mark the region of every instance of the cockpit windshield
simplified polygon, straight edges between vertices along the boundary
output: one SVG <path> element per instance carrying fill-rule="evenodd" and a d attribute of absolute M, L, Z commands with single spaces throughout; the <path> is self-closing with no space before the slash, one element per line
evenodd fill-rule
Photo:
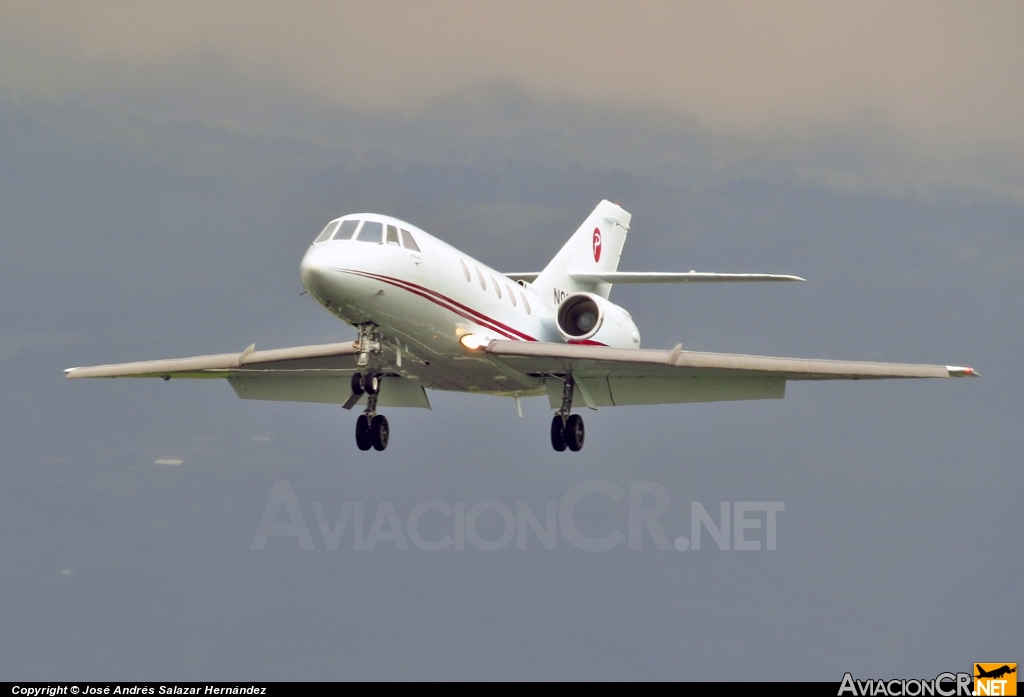
<path fill-rule="evenodd" d="M 358 219 L 335 219 L 328 224 L 313 242 L 315 244 L 331 240 L 337 241 L 350 240 L 403 247 L 408 250 L 419 253 L 420 250 L 411 233 L 404 229 L 399 229 L 397 226 L 376 221 L 366 221 Z"/>
<path fill-rule="evenodd" d="M 334 220 L 329 223 L 315 240 L 314 243 L 315 244 L 328 240 L 337 228 L 340 222 L 339 220 Z"/>
<path fill-rule="evenodd" d="M 378 244 L 382 244 L 383 228 L 383 224 L 379 222 L 365 221 L 356 238 L 358 241 Z"/>
<path fill-rule="evenodd" d="M 340 227 L 332 239 L 336 240 L 347 240 L 352 238 L 360 222 L 359 220 L 346 220 L 341 222 Z"/>

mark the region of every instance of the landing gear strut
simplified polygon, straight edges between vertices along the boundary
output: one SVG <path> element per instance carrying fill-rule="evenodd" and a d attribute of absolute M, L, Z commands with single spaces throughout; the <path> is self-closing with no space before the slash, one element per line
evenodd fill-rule
<path fill-rule="evenodd" d="M 585 431 L 582 417 L 577 414 L 570 414 L 574 390 L 574 382 L 570 376 L 566 378 L 564 386 L 562 405 L 553 418 L 550 431 L 552 447 L 557 451 L 561 452 L 567 449 L 575 452 L 580 451 L 583 447 L 585 436 Z"/>
<path fill-rule="evenodd" d="M 356 363 L 359 369 L 363 370 L 367 369 L 370 363 L 371 354 L 376 355 L 381 353 L 383 346 L 380 335 L 377 331 L 377 326 L 372 323 L 366 323 L 358 326 L 359 334 L 356 344 L 359 354 Z"/>
<path fill-rule="evenodd" d="M 386 417 L 375 412 L 381 384 L 381 376 L 368 371 L 371 355 L 382 353 L 382 342 L 374 323 L 359 325 L 359 337 L 356 342 L 359 353 L 356 364 L 361 371 L 353 374 L 351 382 L 352 394 L 358 396 L 367 394 L 367 407 L 357 419 L 355 432 L 357 447 L 361 450 L 366 451 L 372 448 L 378 451 L 385 450 L 389 441 L 390 429 Z"/>

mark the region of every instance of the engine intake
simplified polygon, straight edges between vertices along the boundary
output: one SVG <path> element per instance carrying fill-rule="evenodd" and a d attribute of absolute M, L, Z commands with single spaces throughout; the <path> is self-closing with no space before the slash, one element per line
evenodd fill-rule
<path fill-rule="evenodd" d="M 603 313 L 595 300 L 585 293 L 568 297 L 560 306 L 558 312 L 558 324 L 563 333 L 578 339 L 584 339 L 597 333 L 603 320 Z"/>
<path fill-rule="evenodd" d="M 559 306 L 556 315 L 557 328 L 563 339 L 570 343 L 596 344 L 620 348 L 639 348 L 640 335 L 628 312 L 622 308 L 599 296 L 591 293 L 578 293 L 566 297 Z"/>

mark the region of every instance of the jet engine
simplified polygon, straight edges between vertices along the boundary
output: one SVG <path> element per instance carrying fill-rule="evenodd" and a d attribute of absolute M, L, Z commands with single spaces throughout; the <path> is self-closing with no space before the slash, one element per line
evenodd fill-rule
<path fill-rule="evenodd" d="M 558 306 L 556 320 L 559 333 L 569 343 L 609 346 L 619 348 L 638 348 L 640 344 L 640 333 L 628 312 L 622 308 L 599 296 L 591 293 L 578 293 L 567 296 Z"/>

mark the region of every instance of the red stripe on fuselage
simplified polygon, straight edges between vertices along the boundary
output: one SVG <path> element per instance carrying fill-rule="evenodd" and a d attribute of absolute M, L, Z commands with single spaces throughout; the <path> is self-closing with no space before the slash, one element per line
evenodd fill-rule
<path fill-rule="evenodd" d="M 431 294 L 431 295 L 460 309 L 470 313 L 482 321 L 491 323 L 502 330 L 513 334 L 526 341 L 536 341 L 536 339 L 522 332 L 515 328 L 501 322 L 436 291 L 405 280 L 376 274 L 371 274 L 367 272 L 362 272 L 370 276 L 396 284 L 400 284 Z"/>
<path fill-rule="evenodd" d="M 343 272 L 350 273 L 385 282 L 408 291 L 426 299 L 464 318 L 485 326 L 513 340 L 537 341 L 536 339 L 518 330 L 458 302 L 436 291 L 405 280 L 377 274 L 349 269 L 334 269 Z"/>

